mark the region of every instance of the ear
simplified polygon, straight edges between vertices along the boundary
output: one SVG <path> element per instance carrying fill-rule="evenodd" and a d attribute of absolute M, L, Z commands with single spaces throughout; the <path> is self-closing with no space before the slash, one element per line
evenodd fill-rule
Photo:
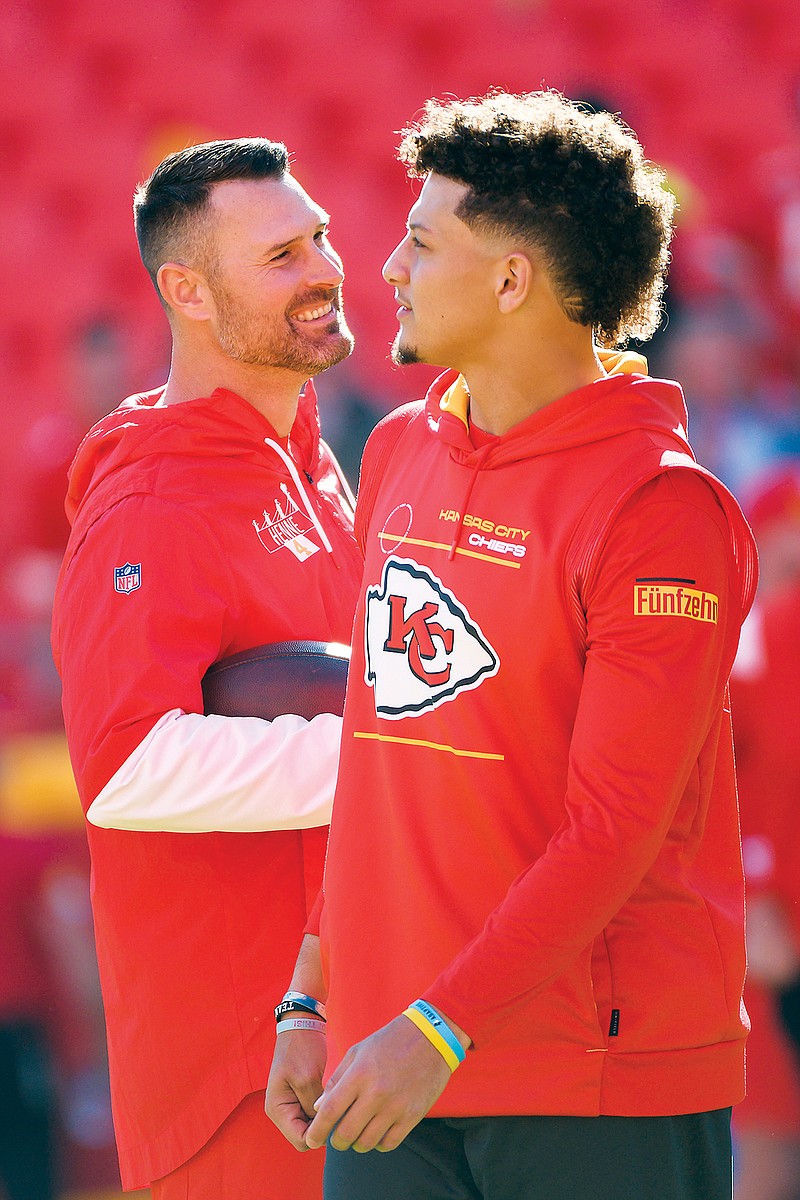
<path fill-rule="evenodd" d="M 210 292 L 205 277 L 187 266 L 179 262 L 166 262 L 160 267 L 157 273 L 158 287 L 165 302 L 174 313 L 194 321 L 208 320 L 210 316 Z"/>
<path fill-rule="evenodd" d="M 530 293 L 534 271 L 533 264 L 528 256 L 519 251 L 506 257 L 499 263 L 495 289 L 495 294 L 500 312 L 505 315 L 516 311 L 524 302 Z"/>

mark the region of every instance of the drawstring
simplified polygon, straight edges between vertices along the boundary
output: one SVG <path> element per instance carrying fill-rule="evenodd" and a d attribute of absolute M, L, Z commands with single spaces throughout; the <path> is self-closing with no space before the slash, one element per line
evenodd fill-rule
<path fill-rule="evenodd" d="M 336 458 L 332 453 L 329 446 L 320 438 L 320 443 L 327 451 L 345 497 L 351 509 L 351 517 L 355 516 L 356 499 L 344 474 Z"/>
<path fill-rule="evenodd" d="M 275 451 L 284 462 L 297 489 L 306 512 L 318 533 L 323 545 L 329 554 L 333 556 L 333 548 L 317 515 L 309 499 L 296 466 L 290 455 L 280 445 L 270 438 L 264 438 L 265 443 Z"/>
<path fill-rule="evenodd" d="M 448 560 L 452 560 L 455 556 L 470 498 L 479 474 L 493 447 L 491 443 L 481 449 L 476 458 L 474 470 L 467 489 L 461 508 L 453 539 L 448 552 Z"/>

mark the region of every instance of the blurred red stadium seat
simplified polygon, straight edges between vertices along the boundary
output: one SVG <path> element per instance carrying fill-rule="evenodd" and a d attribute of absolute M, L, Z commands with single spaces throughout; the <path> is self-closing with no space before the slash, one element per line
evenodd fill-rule
<path fill-rule="evenodd" d="M 6 95 L 0 131 L 8 177 L 15 185 L 0 192 L 0 216 L 7 231 L 6 323 L 36 358 L 25 370 L 46 381 L 31 399 L 30 421 L 47 398 L 57 405 L 60 384 L 52 362 L 78 319 L 110 305 L 127 316 L 147 382 L 162 351 L 164 321 L 135 253 L 130 210 L 133 188 L 168 151 L 195 140 L 259 133 L 288 142 L 302 183 L 332 212 L 335 241 L 346 258 L 348 301 L 360 339 L 354 367 L 363 367 L 368 386 L 392 396 L 407 385 L 386 365 L 386 348 L 394 331 L 392 299 L 378 272 L 400 234 L 412 191 L 394 157 L 398 131 L 413 118 L 428 95 L 477 94 L 493 84 L 521 91 L 549 85 L 610 106 L 636 127 L 649 154 L 682 175 L 695 220 L 712 219 L 737 229 L 747 204 L 750 163 L 800 134 L 800 119 L 793 105 L 800 72 L 800 21 L 796 0 L 713 0 L 708 7 L 680 0 L 642 10 L 638 0 L 477 0 L 466 8 L 460 0 L 313 0 L 302 10 L 277 0 L 141 0 L 109 5 L 97 0 L 40 0 L 36 5 L 8 5 L 0 19 Z M 13 355 L 8 387 L 22 386 L 20 352 Z M 748 220 L 748 236 L 761 237 L 758 221 Z"/>

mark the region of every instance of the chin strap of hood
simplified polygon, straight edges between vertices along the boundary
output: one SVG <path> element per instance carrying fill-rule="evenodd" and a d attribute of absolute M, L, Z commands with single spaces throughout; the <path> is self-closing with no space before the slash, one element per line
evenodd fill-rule
<path fill-rule="evenodd" d="M 327 552 L 333 556 L 333 549 L 330 541 L 316 513 L 303 484 L 298 468 L 289 454 L 278 442 L 270 438 L 264 438 L 265 443 L 282 459 L 294 483 L 306 513 L 314 526 Z"/>
<path fill-rule="evenodd" d="M 452 560 L 455 556 L 467 512 L 467 508 L 477 479 L 486 459 L 491 451 L 491 445 L 486 445 L 479 453 L 475 460 L 471 476 L 459 512 L 459 516 L 448 553 L 448 560 Z"/>

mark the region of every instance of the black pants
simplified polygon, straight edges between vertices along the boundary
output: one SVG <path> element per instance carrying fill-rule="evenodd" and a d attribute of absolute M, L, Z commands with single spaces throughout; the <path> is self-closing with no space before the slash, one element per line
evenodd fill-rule
<path fill-rule="evenodd" d="M 388 1153 L 327 1150 L 324 1200 L 732 1200 L 730 1108 L 713 1112 L 670 1117 L 631 1118 L 615 1117 L 534 1117 L 434 1118 L 422 1120 L 397 1150 Z"/>

